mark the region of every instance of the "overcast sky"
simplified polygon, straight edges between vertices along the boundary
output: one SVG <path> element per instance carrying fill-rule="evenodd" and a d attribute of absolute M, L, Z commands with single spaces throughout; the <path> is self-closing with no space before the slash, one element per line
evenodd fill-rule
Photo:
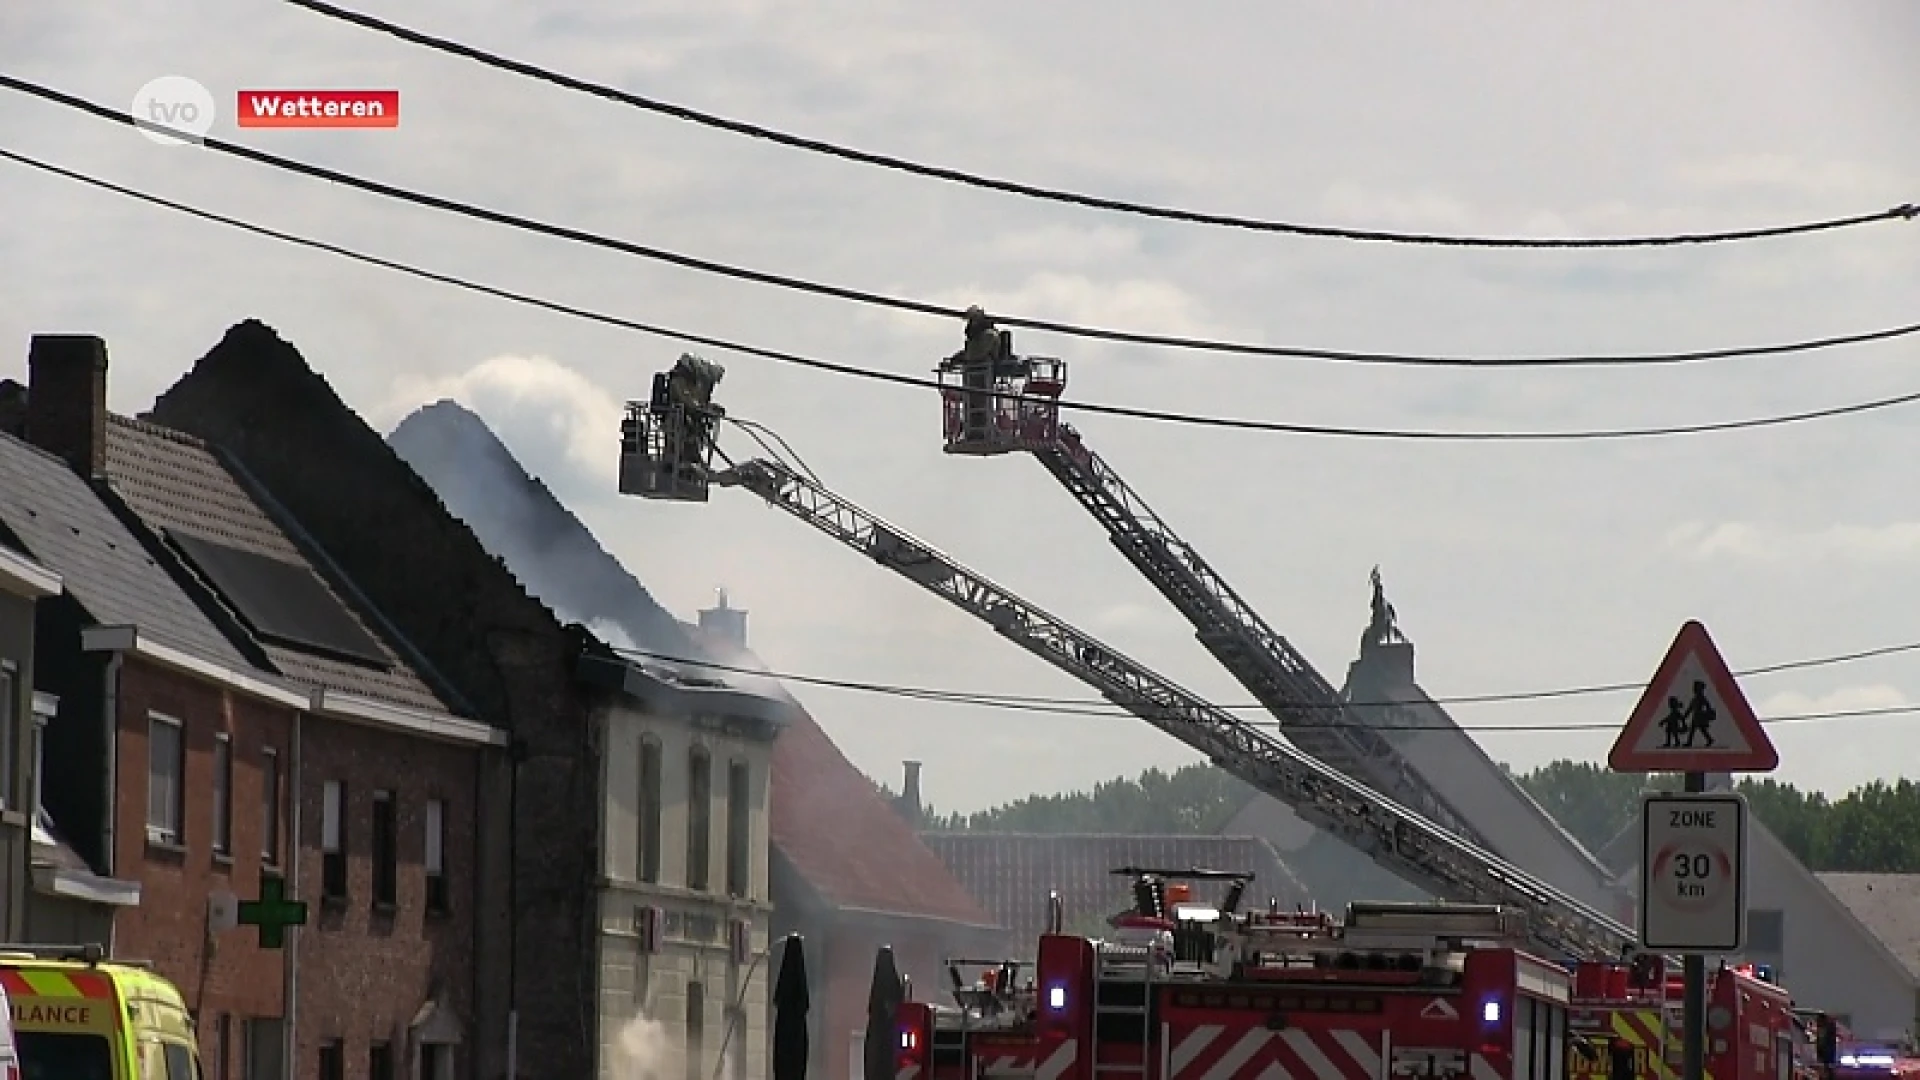
<path fill-rule="evenodd" d="M 477 2 L 363 0 L 361 8 L 584 78 L 824 139 L 1035 183 L 1224 212 L 1365 227 L 1501 234 L 1618 234 L 1770 225 L 1920 202 L 1920 7 L 1907 0 L 1794 5 L 1688 4 L 1047 3 Z M 121 109 L 151 77 L 185 74 L 215 92 L 219 135 L 312 162 L 641 243 L 852 287 L 1056 320 L 1330 348 L 1454 354 L 1682 350 L 1866 330 L 1919 320 L 1920 223 L 1882 224 L 1822 236 L 1638 252 L 1466 251 L 1245 234 L 1031 202 L 803 154 L 537 84 L 270 2 L 73 2 L 0 8 L 0 69 Z M 1655 441 L 1420 445 L 1227 432 L 1091 415 L 1083 435 L 1338 686 L 1367 617 L 1367 570 L 1379 563 L 1430 694 L 1447 697 L 1645 678 L 1684 619 L 1703 619 L 1737 668 L 1919 639 L 1920 515 L 1912 494 L 1916 406 L 1792 427 Z M 614 493 L 619 402 L 641 395 L 682 346 L 452 290 L 185 218 L 0 162 L 0 374 L 21 377 L 32 332 L 98 332 L 110 341 L 114 409 L 142 411 L 235 321 L 258 316 L 279 330 L 383 433 L 415 406 L 449 395 L 480 411 L 663 602 L 688 619 L 724 585 L 750 613 L 751 642 L 773 669 L 858 680 L 1083 698 L 1088 691 L 906 582 L 738 491 L 703 506 L 644 503 Z M 924 374 L 961 340 L 958 326 L 735 282 L 466 221 L 192 148 L 156 146 L 129 129 L 0 91 L 0 145 L 126 184 L 393 259 L 656 323 L 890 371 Z M 1035 461 L 943 457 L 937 402 L 925 394 L 716 352 L 729 410 L 777 428 L 837 491 L 1223 704 L 1248 699 Z M 1328 424 L 1484 430 L 1640 426 L 1782 413 L 1920 390 L 1920 341 L 1650 370 L 1433 371 L 1174 352 L 1020 333 L 1019 346 L 1072 362 L 1071 396 L 1145 407 Z M 927 795 L 943 809 L 970 808 L 1192 758 L 1139 722 L 987 711 L 796 687 L 855 763 L 896 784 L 901 758 L 925 758 Z M 1778 726 L 1783 778 L 1837 792 L 1920 758 L 1920 719 L 1897 716 Z M 231 119 L 239 88 L 399 89 L 399 130 L 238 133 Z M 1920 654 L 1749 679 L 1748 696 L 1773 715 L 1920 701 Z M 1454 709 L 1470 725 L 1611 724 L 1626 717 L 1632 694 Z M 1492 754 L 1521 766 L 1605 754 L 1610 731 L 1486 733 Z"/>

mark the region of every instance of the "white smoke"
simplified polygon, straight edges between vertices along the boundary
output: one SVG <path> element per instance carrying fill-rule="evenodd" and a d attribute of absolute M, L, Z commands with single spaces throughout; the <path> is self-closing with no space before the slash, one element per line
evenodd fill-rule
<path fill-rule="evenodd" d="M 651 1017 L 643 1009 L 620 1028 L 609 1054 L 608 1073 L 612 1080 L 680 1080 L 697 1074 L 686 1068 L 684 1039 L 665 1024 Z M 734 1060 L 745 1031 L 723 1031 L 722 1036 L 726 1041 L 721 1051 L 715 1072 L 710 1076 L 701 1071 L 699 1080 L 727 1080 L 734 1076 Z"/>
<path fill-rule="evenodd" d="M 685 1077 L 685 1070 L 675 1073 L 675 1067 L 681 1064 L 683 1053 L 681 1042 L 663 1024 L 641 1011 L 620 1028 L 610 1054 L 610 1076 L 615 1080 L 668 1080 L 672 1077 Z"/>

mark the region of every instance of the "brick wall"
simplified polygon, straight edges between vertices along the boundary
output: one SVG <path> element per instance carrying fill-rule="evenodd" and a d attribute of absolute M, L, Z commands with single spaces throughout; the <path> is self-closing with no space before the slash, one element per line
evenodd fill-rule
<path fill-rule="evenodd" d="M 319 1080 L 319 1049 L 323 1041 L 341 1039 L 349 1077 L 366 1076 L 373 1044 L 387 1042 L 399 1064 L 408 1060 L 408 1026 L 425 1000 L 453 1010 L 468 1041 L 475 1037 L 472 1009 L 476 787 L 479 749 L 344 722 L 308 717 L 303 729 L 300 895 L 309 902 L 309 924 L 298 936 L 297 1080 Z M 396 805 L 397 903 L 390 912 L 373 909 L 373 792 L 392 791 Z M 322 900 L 324 791 L 327 781 L 343 782 L 345 813 L 342 818 L 348 874 L 347 898 L 339 905 Z M 442 849 L 449 901 L 445 914 L 428 912 L 426 874 L 426 806 L 431 798 L 444 802 Z M 456 1051 L 456 1066 L 464 1076 L 470 1044 Z"/>
<path fill-rule="evenodd" d="M 255 930 L 244 926 L 224 931 L 209 945 L 208 896 L 225 889 L 245 900 L 258 896 L 266 820 L 262 764 L 266 747 L 279 750 L 283 777 L 290 759 L 292 711 L 225 692 L 214 686 L 127 657 L 119 678 L 114 870 L 117 876 L 141 881 L 141 905 L 119 913 L 115 923 L 116 953 L 152 963 L 156 971 L 177 985 L 197 1018 L 204 1062 L 213 1077 L 222 1054 L 239 1069 L 241 1047 L 221 1045 L 220 1032 L 227 1029 L 236 1045 L 245 1019 L 284 1016 L 284 953 L 257 948 Z M 149 716 L 154 711 L 180 721 L 185 732 L 183 843 L 176 849 L 148 844 Z M 232 792 L 231 859 L 225 861 L 212 850 L 215 733 L 225 731 L 232 740 Z M 284 800 L 280 820 L 285 834 Z"/>

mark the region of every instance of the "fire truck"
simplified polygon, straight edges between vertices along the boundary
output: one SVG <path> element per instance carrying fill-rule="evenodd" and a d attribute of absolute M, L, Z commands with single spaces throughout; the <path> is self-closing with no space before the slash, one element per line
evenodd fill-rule
<path fill-rule="evenodd" d="M 1031 1064 L 1013 1071 L 1036 1080 L 1284 1080 L 1386 1080 L 1387 1076 L 1504 1080 L 1559 1080 L 1563 1073 L 1572 982 L 1566 969 L 1528 952 L 1524 915 L 1492 905 L 1354 903 L 1340 922 L 1326 912 L 1235 911 L 1249 875 L 1205 875 L 1237 878 L 1219 906 L 1181 904 L 1168 879 L 1192 874 L 1125 868 L 1134 878 L 1134 909 L 1116 917 L 1110 939 L 1049 932 L 1039 940 L 1031 1014 L 997 1034 Z M 971 1080 L 988 1060 L 927 1003 L 907 1002 L 899 1010 L 896 1080 Z"/>
<path fill-rule="evenodd" d="M 1576 1048 L 1569 1058 L 1569 1080 L 1677 1080 L 1682 1074 L 1683 1032 L 1683 978 L 1662 957 L 1645 953 L 1628 962 L 1585 961 L 1574 968 L 1570 1024 Z M 1708 975 L 1705 1069 L 1706 1080 L 1816 1080 L 1823 1077 L 1822 1062 L 1833 1064 L 1833 1050 L 1804 1023 L 1789 994 L 1753 965 L 1724 966 Z"/>

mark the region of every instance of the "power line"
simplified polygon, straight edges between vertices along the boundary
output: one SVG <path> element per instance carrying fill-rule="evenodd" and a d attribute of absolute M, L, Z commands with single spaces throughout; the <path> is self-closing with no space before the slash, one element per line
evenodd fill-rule
<path fill-rule="evenodd" d="M 0 158 L 139 201 L 257 235 L 478 294 L 637 333 L 854 378 L 921 389 L 942 389 L 935 380 L 819 359 L 625 318 L 439 272 L 264 226 L 81 173 L 2 148 Z M 1368 428 L 1232 418 L 1063 399 L 1042 399 L 1025 395 L 999 395 L 1009 400 L 1045 401 L 1069 411 L 1212 428 L 1329 437 L 1458 442 L 1587 441 L 1664 437 L 1757 429 L 1883 410 L 1920 401 L 1919 391 L 1833 407 L 1747 419 L 1631 429 L 1598 429 L 1534 432 L 1482 432 Z"/>
<path fill-rule="evenodd" d="M 770 671 L 631 648 L 614 649 L 625 657 L 813 685 L 923 697 L 1043 707 L 1111 709 L 1106 699 L 1021 695 L 863 682 L 829 677 Z M 1548 689 L 1436 697 L 1426 697 L 1425 701 L 1383 700 L 1350 700 L 1318 706 L 1305 705 L 1300 708 L 1334 711 L 1350 708 L 1391 708 L 1428 703 L 1443 705 L 1515 703 L 1644 691 L 1645 681 L 1564 686 Z M 1920 640 L 1741 669 L 1732 673 L 1737 677 L 1750 677 L 1827 667 L 1920 651 Z M 1214 706 L 1229 712 L 1267 712 L 1266 707 L 1256 702 Z M 1486 730 L 1515 730 L 1508 727 L 1493 726 Z"/>
<path fill-rule="evenodd" d="M 1029 198 L 1151 218 L 1261 232 L 1350 240 L 1434 246 L 1494 248 L 1636 248 L 1704 244 L 1809 234 L 1920 216 L 1920 206 L 1908 204 L 1872 213 L 1754 229 L 1610 238 L 1511 238 L 1413 233 L 1304 224 L 1167 207 L 1032 185 L 871 152 L 732 119 L 632 93 L 512 59 L 318 0 L 285 0 L 312 12 L 514 74 L 687 122 L 861 164 Z"/>
<path fill-rule="evenodd" d="M 785 682 L 938 703 L 1054 715 L 1108 718 L 1132 715 L 1121 707 L 1088 699 L 1051 698 L 971 692 L 774 672 L 615 647 L 613 651 L 626 658 L 663 660 L 689 668 L 760 677 Z M 1377 724 L 1355 721 L 1329 721 L 1314 727 L 1395 731 L 1437 731 L 1550 733 L 1621 729 L 1620 722 L 1537 723 L 1508 725 L 1439 723 Z M 1761 719 L 1761 723 L 1771 725 L 1920 713 L 1920 704 L 1785 714 Z M 1376 701 L 1307 706 L 1302 711 L 1371 707 L 1419 707 L 1421 701 Z M 1258 727 L 1282 727 L 1276 719 L 1241 720 Z M 1257 709 L 1265 713 L 1264 707 L 1235 706 L 1219 708 L 1233 711 Z M 1523 700 L 1523 695 L 1492 700 Z M 1437 704 L 1446 699 L 1428 699 Z M 1577 689 L 1560 694 L 1584 692 Z"/>
<path fill-rule="evenodd" d="M 197 143 L 218 152 L 275 168 L 455 215 L 718 276 L 887 309 L 956 320 L 964 318 L 964 309 L 743 267 L 544 222 L 374 180 L 134 118 L 130 114 L 12 76 L 0 75 L 1 86 L 104 119 Z M 1369 352 L 1269 345 L 1127 331 L 1020 316 L 995 315 L 998 324 L 1092 340 L 1226 354 L 1319 360 L 1368 365 L 1455 368 L 1514 368 L 1589 366 L 1649 366 L 1801 353 L 1920 335 L 1920 322 L 1883 329 L 1775 344 L 1642 354 L 1593 354 L 1514 357 L 1473 357 Z"/>

